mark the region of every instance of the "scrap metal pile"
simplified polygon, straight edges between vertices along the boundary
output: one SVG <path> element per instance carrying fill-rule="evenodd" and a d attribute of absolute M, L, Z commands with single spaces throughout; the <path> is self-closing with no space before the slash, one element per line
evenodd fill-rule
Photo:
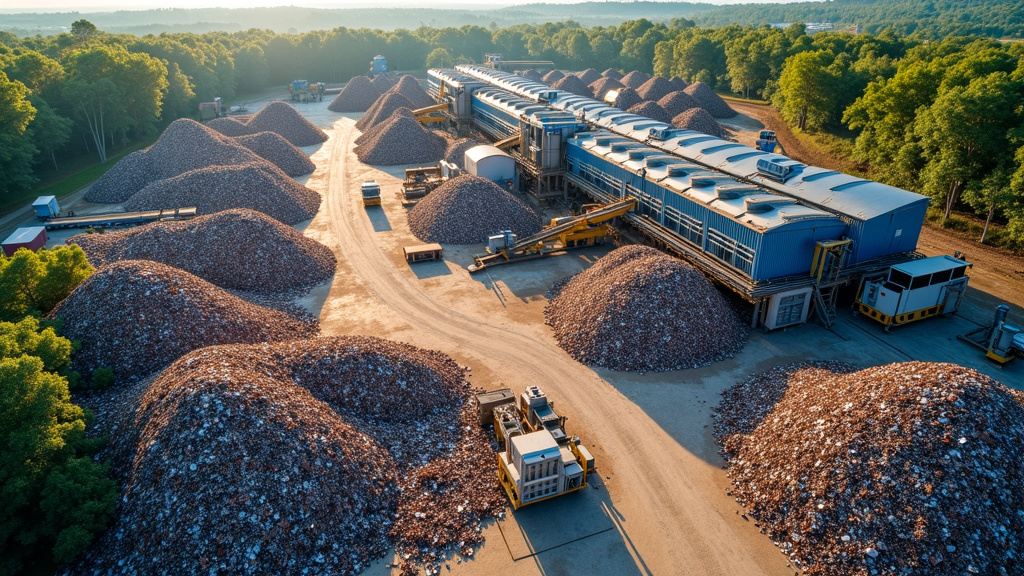
<path fill-rule="evenodd" d="M 312 173 L 317 166 L 310 160 L 308 156 L 277 133 L 265 131 L 237 137 L 236 141 L 261 157 L 271 162 L 292 178 Z"/>
<path fill-rule="evenodd" d="M 612 68 L 608 68 L 601 73 L 602 77 L 610 78 L 619 81 L 622 79 L 623 75 L 619 70 Z"/>
<path fill-rule="evenodd" d="M 801 365 L 784 367 L 754 376 L 726 391 L 717 411 L 716 438 L 722 443 L 737 500 L 805 574 L 834 576 L 854 574 L 1007 575 L 1024 573 L 1024 541 L 1018 537 L 1024 526 L 1024 396 L 971 369 L 948 363 L 906 362 L 853 371 L 842 365 Z"/>
<path fill-rule="evenodd" d="M 627 87 L 618 90 L 617 96 L 614 105 L 615 107 L 625 111 L 634 106 L 643 102 L 643 98 L 632 88 Z"/>
<path fill-rule="evenodd" d="M 672 85 L 674 90 L 681 91 L 686 89 L 690 85 L 681 78 L 677 76 L 674 76 L 669 79 L 669 81 Z"/>
<path fill-rule="evenodd" d="M 356 127 L 365 133 L 369 129 L 386 121 L 391 117 L 393 113 L 400 109 L 408 109 L 411 116 L 411 110 L 417 107 L 410 100 L 400 93 L 389 91 L 377 100 L 356 123 Z"/>
<path fill-rule="evenodd" d="M 722 295 L 694 268 L 653 248 L 637 245 L 629 245 L 615 250 L 553 290 L 544 314 L 560 346 L 581 363 L 614 370 L 643 372 L 685 369 L 706 365 L 731 356 L 742 348 L 748 331 Z"/>
<path fill-rule="evenodd" d="M 97 268 L 121 260 L 150 260 L 184 270 L 222 288 L 261 294 L 275 294 L 302 291 L 333 277 L 336 263 L 335 256 L 329 248 L 260 212 L 243 209 L 232 209 L 182 222 L 164 221 L 122 231 L 99 234 L 78 234 L 68 240 L 81 246 L 93 266 Z M 245 257 L 239 257 L 241 249 Z"/>
<path fill-rule="evenodd" d="M 77 288 L 47 316 L 63 320 L 62 336 L 81 342 L 81 349 L 73 356 L 73 369 L 85 375 L 98 368 L 111 368 L 119 382 L 138 380 L 162 368 L 192 350 L 218 344 L 275 341 L 309 337 L 319 331 L 315 321 L 300 321 L 281 312 L 250 303 L 188 272 L 155 262 L 140 260 L 123 260 L 100 268 Z"/>
<path fill-rule="evenodd" d="M 248 134 L 254 134 L 266 131 L 277 133 L 295 146 L 300 147 L 316 145 L 326 141 L 328 137 L 324 131 L 308 120 L 291 105 L 281 101 L 275 101 L 268 104 L 253 115 L 249 116 L 245 126 Z"/>
<path fill-rule="evenodd" d="M 699 103 L 682 90 L 676 90 L 667 94 L 658 100 L 658 104 L 672 117 L 676 116 L 687 110 L 700 107 Z"/>
<path fill-rule="evenodd" d="M 384 166 L 438 162 L 442 157 L 449 143 L 445 138 L 423 127 L 408 111 L 401 113 L 401 108 L 386 121 L 371 129 L 365 138 L 361 138 L 355 152 L 360 161 L 366 164 Z"/>
<path fill-rule="evenodd" d="M 685 88 L 684 91 L 700 104 L 700 106 L 715 118 L 727 118 L 734 117 L 736 114 L 721 97 L 716 94 L 712 88 L 702 82 L 697 82 Z"/>
<path fill-rule="evenodd" d="M 374 104 L 381 94 L 368 77 L 360 75 L 354 77 L 347 82 L 345 86 L 328 106 L 328 110 L 339 113 L 352 112 L 365 112 Z"/>
<path fill-rule="evenodd" d="M 638 94 L 645 100 L 656 102 L 671 92 L 675 90 L 671 83 L 665 78 L 660 76 L 654 76 L 636 89 Z"/>
<path fill-rule="evenodd" d="M 592 93 L 587 84 L 577 76 L 569 74 L 552 83 L 550 88 L 566 91 L 580 96 L 591 97 Z"/>
<path fill-rule="evenodd" d="M 510 229 L 521 238 L 534 234 L 541 229 L 541 219 L 530 206 L 506 190 L 486 179 L 476 176 L 464 174 L 446 182 L 434 190 L 408 212 L 408 221 L 410 229 L 416 237 L 424 242 L 433 242 L 455 244 L 478 244 L 486 241 L 488 236 Z"/>
<path fill-rule="evenodd" d="M 587 85 L 595 99 L 602 101 L 609 90 L 620 90 L 623 86 L 619 81 L 613 78 L 602 77 L 591 84 Z"/>
<path fill-rule="evenodd" d="M 472 148 L 484 144 L 479 140 L 467 137 L 456 140 L 450 143 L 445 152 L 444 159 L 445 160 L 458 166 L 464 169 L 465 159 L 464 155 L 466 151 Z"/>
<path fill-rule="evenodd" d="M 629 108 L 627 112 L 647 117 L 660 122 L 671 123 L 672 116 L 662 107 L 657 102 L 646 100 Z"/>
<path fill-rule="evenodd" d="M 251 163 L 229 166 L 213 166 L 189 171 L 175 177 L 155 181 L 130 197 L 123 205 L 127 211 L 136 211 L 193 206 L 197 207 L 200 214 L 208 214 L 233 208 L 248 208 L 262 212 L 286 224 L 294 224 L 313 218 L 322 200 L 318 193 L 298 183 L 273 166 L 262 161 L 258 163 Z"/>
<path fill-rule="evenodd" d="M 565 77 L 565 74 L 558 70 L 551 70 L 544 75 L 541 80 L 544 83 L 550 86 Z"/>
<path fill-rule="evenodd" d="M 414 76 L 406 74 L 400 77 L 396 83 L 389 89 L 389 92 L 398 93 L 402 95 L 406 98 L 413 104 L 412 108 L 415 109 L 429 106 L 436 103 L 431 98 L 422 85 Z"/>
<path fill-rule="evenodd" d="M 702 108 L 691 108 L 684 111 L 672 118 L 671 123 L 678 128 L 699 131 L 713 136 L 722 137 L 726 135 L 725 131 L 721 125 L 716 121 L 712 115 Z"/>
<path fill-rule="evenodd" d="M 634 70 L 619 78 L 619 81 L 625 86 L 637 90 L 645 83 L 651 79 L 651 76 L 638 70 Z"/>
<path fill-rule="evenodd" d="M 121 421 L 109 429 L 114 469 L 126 486 L 113 526 L 72 570 L 74 574 L 109 573 L 309 573 L 356 574 L 395 546 L 405 574 L 416 574 L 424 563 L 429 573 L 439 571 L 441 561 L 454 551 L 470 557 L 481 540 L 480 523 L 504 513 L 504 497 L 493 477 L 493 451 L 475 421 L 470 389 L 459 366 L 444 354 L 375 338 L 339 337 L 254 345 L 218 346 L 195 351 L 167 368 L 150 386 L 124 398 Z M 429 453 L 410 459 L 404 440 Z"/>
<path fill-rule="evenodd" d="M 601 74 L 596 70 L 592 68 L 588 68 L 575 74 L 584 84 L 588 85 L 602 78 Z"/>

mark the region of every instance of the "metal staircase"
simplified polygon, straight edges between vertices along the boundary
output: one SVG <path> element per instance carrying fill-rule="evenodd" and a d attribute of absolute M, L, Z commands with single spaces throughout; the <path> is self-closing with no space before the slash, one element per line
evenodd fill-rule
<path fill-rule="evenodd" d="M 813 287 L 814 314 L 827 328 L 831 328 L 836 318 L 836 307 L 838 296 L 838 288 L 848 280 L 841 275 L 852 240 L 845 240 L 823 241 L 816 244 L 810 275 L 814 278 Z"/>

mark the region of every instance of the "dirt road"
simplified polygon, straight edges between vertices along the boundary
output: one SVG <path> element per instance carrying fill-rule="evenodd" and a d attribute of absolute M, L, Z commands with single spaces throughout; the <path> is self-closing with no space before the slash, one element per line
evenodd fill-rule
<path fill-rule="evenodd" d="M 404 273 L 377 244 L 374 226 L 349 186 L 362 180 L 371 169 L 360 164 L 351 152 L 352 129 L 350 120 L 341 120 L 331 141 L 329 185 L 324 204 L 343 257 L 368 293 L 411 329 L 418 343 L 445 351 L 464 363 L 500 375 L 505 381 L 542 383 L 552 397 L 570 399 L 572 420 L 587 423 L 587 433 L 599 439 L 605 504 L 617 514 L 619 530 L 640 573 L 667 574 L 734 575 L 789 574 L 785 560 L 764 537 L 735 517 L 735 510 L 721 508 L 721 480 L 720 469 L 687 450 L 606 381 L 565 354 L 543 330 L 517 330 L 514 323 L 472 315 L 468 311 L 439 304 Z M 474 565 L 472 574 L 491 563 L 505 573 L 530 574 L 547 571 L 537 562 L 513 563 L 496 542 L 489 542 L 495 552 Z M 587 546 L 585 540 L 573 546 Z"/>

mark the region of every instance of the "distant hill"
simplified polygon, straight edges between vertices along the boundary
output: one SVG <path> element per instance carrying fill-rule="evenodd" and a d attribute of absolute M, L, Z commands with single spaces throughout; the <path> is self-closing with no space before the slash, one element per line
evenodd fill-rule
<path fill-rule="evenodd" d="M 907 35 L 917 33 L 929 38 L 941 38 L 946 36 L 975 34 L 999 38 L 1024 38 L 1024 0 L 832 0 L 781 4 L 747 4 L 716 7 L 691 17 L 700 25 L 722 26 L 731 24 L 748 25 L 801 22 L 829 22 L 844 28 L 859 26 L 863 31 L 875 33 L 888 29 Z"/>
<path fill-rule="evenodd" d="M 191 31 L 199 33 L 216 30 L 231 32 L 253 28 L 270 29 L 279 33 L 297 33 L 341 27 L 391 30 L 400 28 L 482 26 L 487 28 L 572 20 L 584 26 L 616 26 L 624 21 L 642 18 L 658 21 L 667 21 L 680 16 L 687 17 L 715 8 L 715 5 L 684 2 L 645 2 L 588 2 L 580 4 L 531 4 L 484 10 L 455 9 L 381 8 L 325 9 L 293 7 L 225 9 L 211 8 L 98 12 L 20 13 L 5 14 L 0 17 L 0 30 L 8 30 L 20 35 L 55 34 L 64 31 L 76 20 L 85 18 L 106 32 L 142 35 L 150 33 Z"/>

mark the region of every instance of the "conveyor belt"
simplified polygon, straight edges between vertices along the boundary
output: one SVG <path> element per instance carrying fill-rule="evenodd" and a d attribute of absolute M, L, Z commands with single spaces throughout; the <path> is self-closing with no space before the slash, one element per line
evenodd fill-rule
<path fill-rule="evenodd" d="M 197 207 L 187 207 L 185 208 L 169 209 L 135 212 L 125 212 L 63 217 L 51 218 L 44 222 L 44 226 L 48 229 L 77 228 L 95 226 L 108 226 L 138 224 L 171 219 L 190 219 L 197 215 Z"/>

